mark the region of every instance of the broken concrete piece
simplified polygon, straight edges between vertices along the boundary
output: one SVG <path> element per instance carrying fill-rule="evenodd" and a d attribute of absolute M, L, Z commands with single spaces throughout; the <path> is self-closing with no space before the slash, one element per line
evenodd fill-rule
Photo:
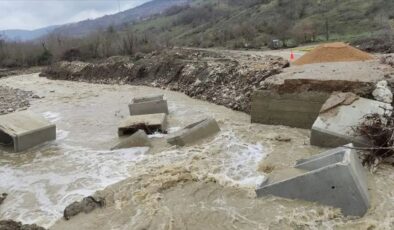
<path fill-rule="evenodd" d="M 67 221 L 68 220 L 72 217 L 77 215 L 82 212 L 86 213 L 90 213 L 92 211 L 97 208 L 101 208 L 105 206 L 105 199 L 100 197 L 97 197 L 89 196 L 84 198 L 83 199 L 83 200 L 79 202 L 74 202 L 65 208 L 64 213 L 64 217 Z"/>
<path fill-rule="evenodd" d="M 135 98 L 133 99 L 131 104 L 129 104 L 129 109 L 130 115 L 137 115 L 150 114 L 163 113 L 168 114 L 168 108 L 167 101 L 163 99 L 163 95 L 157 95 L 155 96 L 143 97 L 139 98 Z"/>
<path fill-rule="evenodd" d="M 254 123 L 259 123 L 273 125 L 283 125 L 301 128 L 310 128 L 319 114 L 320 109 L 323 104 L 329 97 L 330 94 L 325 92 L 309 92 L 281 93 L 269 90 L 258 90 L 253 93 L 251 105 L 251 121 Z"/>
<path fill-rule="evenodd" d="M 16 152 L 22 151 L 47 141 L 54 140 L 56 139 L 56 126 L 46 120 L 40 116 L 28 111 L 21 111 L 23 112 L 18 112 L 0 116 L 0 146 L 4 146 L 7 150 L 9 148 L 14 150 Z"/>
<path fill-rule="evenodd" d="M 383 115 L 385 113 L 392 113 L 392 106 L 389 104 L 363 98 L 359 98 L 355 100 L 348 100 L 349 103 L 343 103 L 347 100 L 343 100 L 341 103 L 331 106 L 323 105 L 322 111 L 314 123 L 312 127 L 310 142 L 313 145 L 325 147 L 338 147 L 350 142 L 358 146 L 365 146 L 369 144 L 368 140 L 365 138 L 357 135 L 354 130 L 366 115 L 375 113 Z M 340 98 L 343 94 L 334 93 L 326 102 L 338 101 L 334 98 Z M 347 96 L 346 98 L 355 98 Z"/>
<path fill-rule="evenodd" d="M 152 114 L 142 115 L 131 116 L 122 121 L 119 125 L 118 130 L 118 135 L 121 136 L 127 135 L 131 135 L 135 133 L 139 130 L 144 130 L 146 134 L 152 134 L 156 132 L 166 133 L 167 128 L 166 119 L 167 115 L 164 113 L 160 113 L 156 114 Z"/>
<path fill-rule="evenodd" d="M 199 140 L 210 136 L 220 131 L 220 129 L 215 119 L 211 118 L 208 118 L 201 121 L 192 124 L 187 126 L 183 129 L 175 133 L 168 138 L 167 141 L 169 144 L 183 146 L 187 145 Z"/>
<path fill-rule="evenodd" d="M 137 147 L 151 146 L 151 143 L 148 136 L 147 135 L 143 130 L 139 130 L 132 135 L 121 141 L 117 144 L 110 149 L 112 150 L 128 148 Z"/>
<path fill-rule="evenodd" d="M 286 175 L 284 178 L 278 177 L 274 180 L 271 180 L 271 175 L 268 181 L 256 190 L 257 196 L 271 195 L 294 199 L 299 199 L 308 201 L 317 202 L 327 205 L 340 208 L 344 215 L 357 216 L 363 216 L 367 211 L 369 207 L 369 197 L 365 170 L 362 166 L 355 150 L 350 148 L 354 146 L 351 144 L 344 147 L 340 147 L 311 157 L 307 159 L 299 160 L 290 175 Z"/>

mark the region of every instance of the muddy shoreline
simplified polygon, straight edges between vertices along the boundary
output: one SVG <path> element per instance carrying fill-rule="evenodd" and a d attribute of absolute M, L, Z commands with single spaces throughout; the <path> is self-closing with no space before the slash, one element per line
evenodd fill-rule
<path fill-rule="evenodd" d="M 125 57 L 112 57 L 97 63 L 75 62 L 62 62 L 56 63 L 43 70 L 41 76 L 56 80 L 67 80 L 106 84 L 123 84 L 151 86 L 181 92 L 193 98 L 207 101 L 239 111 L 250 112 L 250 96 L 254 90 L 262 88 L 261 82 L 271 76 L 281 73 L 283 68 L 289 67 L 289 62 L 281 57 L 258 54 L 249 54 L 237 55 L 219 51 L 215 52 L 204 50 L 182 49 L 178 48 L 151 53 L 138 60 Z"/>

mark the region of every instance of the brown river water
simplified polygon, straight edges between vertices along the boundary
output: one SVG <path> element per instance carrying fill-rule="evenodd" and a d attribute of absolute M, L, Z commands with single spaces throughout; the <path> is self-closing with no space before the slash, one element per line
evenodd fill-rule
<path fill-rule="evenodd" d="M 371 207 L 367 214 L 361 218 L 343 217 L 338 209 L 308 202 L 272 197 L 255 198 L 254 188 L 268 176 L 269 171 L 263 169 L 272 168 L 279 170 L 292 167 L 297 159 L 307 157 L 325 150 L 309 145 L 309 131 L 281 126 L 251 124 L 249 115 L 209 103 L 190 98 L 180 93 L 147 87 L 124 85 L 103 85 L 73 82 L 48 80 L 33 74 L 0 79 L 0 85 L 32 91 L 43 98 L 32 101 L 31 110 L 42 115 L 57 125 L 57 140 L 20 153 L 0 152 L 0 191 L 10 194 L 0 208 L 0 219 L 10 218 L 28 223 L 34 223 L 54 229 L 287 229 L 394 229 L 394 168 L 383 165 L 375 174 L 368 173 Z M 155 134 L 151 136 L 154 143 L 153 149 L 137 148 L 109 151 L 110 147 L 117 142 L 117 123 L 128 114 L 127 104 L 132 97 L 163 93 L 168 100 L 170 113 L 168 118 L 169 132 L 173 132 L 188 124 L 208 116 L 216 118 L 222 131 L 217 135 L 188 147 L 172 147 L 164 143 L 164 134 Z M 87 214 L 81 214 L 67 222 L 62 219 L 63 210 L 68 204 L 99 191 L 107 199 L 106 207 Z M 290 138 L 289 142 L 278 141 L 278 136 Z"/>

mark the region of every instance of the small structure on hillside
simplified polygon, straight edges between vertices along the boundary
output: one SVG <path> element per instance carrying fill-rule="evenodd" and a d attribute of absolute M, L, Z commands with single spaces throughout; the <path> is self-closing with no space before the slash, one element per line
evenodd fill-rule
<path fill-rule="evenodd" d="M 28 111 L 24 111 L 20 112 L 17 112 L 0 116 L 0 146 L 8 150 L 12 150 L 16 152 L 22 151 L 35 146 L 42 143 L 56 139 L 56 125 L 49 122 L 42 117 L 38 115 Z"/>
<path fill-rule="evenodd" d="M 163 95 L 154 95 L 152 96 L 136 98 L 133 99 L 131 104 L 129 104 L 129 109 L 130 115 L 139 115 L 150 114 L 163 113 L 168 114 L 168 107 L 167 102 L 168 101 L 164 100 Z"/>
<path fill-rule="evenodd" d="M 362 166 L 357 154 L 351 145 L 330 150 L 306 159 L 299 160 L 293 169 L 288 174 L 281 172 L 284 177 L 278 176 L 270 176 L 268 180 L 261 187 L 256 190 L 257 196 L 270 195 L 278 196 L 293 199 L 298 199 L 315 202 L 340 208 L 344 215 L 357 216 L 363 216 L 367 211 L 370 205 L 370 200 L 368 192 L 367 181 L 365 170 Z"/>
<path fill-rule="evenodd" d="M 360 50 L 341 42 L 337 42 L 335 43 L 331 43 L 325 44 L 318 46 L 314 49 L 301 57 L 294 62 L 292 62 L 296 65 L 302 65 L 315 63 L 332 62 L 356 61 L 363 61 L 370 60 L 374 58 L 373 56 L 365 52 Z"/>

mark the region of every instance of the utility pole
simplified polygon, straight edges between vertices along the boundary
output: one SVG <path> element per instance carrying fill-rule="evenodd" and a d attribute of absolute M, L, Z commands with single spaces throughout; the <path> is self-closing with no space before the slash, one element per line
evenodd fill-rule
<path fill-rule="evenodd" d="M 118 12 L 122 11 L 120 9 L 120 0 L 117 0 L 118 6 Z"/>

